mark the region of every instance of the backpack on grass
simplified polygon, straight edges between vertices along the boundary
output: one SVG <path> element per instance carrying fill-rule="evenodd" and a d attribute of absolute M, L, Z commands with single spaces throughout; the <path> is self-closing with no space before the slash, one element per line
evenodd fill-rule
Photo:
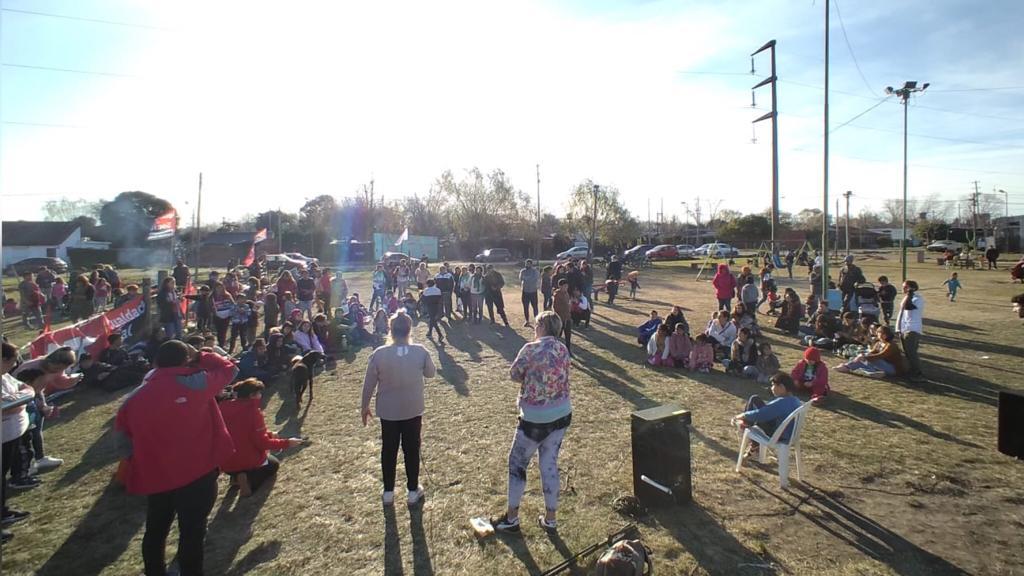
<path fill-rule="evenodd" d="M 613 544 L 603 553 L 596 563 L 595 576 L 649 576 L 653 575 L 652 551 L 639 540 L 619 540 Z"/>

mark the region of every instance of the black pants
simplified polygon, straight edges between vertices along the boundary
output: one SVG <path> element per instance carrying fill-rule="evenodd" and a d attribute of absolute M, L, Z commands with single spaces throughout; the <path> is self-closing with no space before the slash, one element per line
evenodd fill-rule
<path fill-rule="evenodd" d="M 232 323 L 230 326 L 230 338 L 228 348 L 227 347 L 229 353 L 233 352 L 237 338 L 241 340 L 241 350 L 247 350 L 249 345 L 248 338 L 248 328 L 247 324 L 236 324 Z"/>
<path fill-rule="evenodd" d="M 272 455 L 268 455 L 266 464 L 257 468 L 243 471 L 246 475 L 250 488 L 254 492 L 265 482 L 276 474 L 281 463 Z M 229 474 L 233 477 L 240 472 Z"/>
<path fill-rule="evenodd" d="M 6 503 L 7 480 L 8 476 L 11 471 L 15 455 L 19 450 L 20 437 L 2 443 L 2 453 L 0 453 L 0 462 L 2 462 L 2 477 L 0 477 L 0 504 L 2 504 L 2 513 L 6 514 L 8 510 Z"/>
<path fill-rule="evenodd" d="M 162 576 L 166 575 L 165 556 L 166 541 L 173 521 L 177 515 L 179 528 L 179 539 L 177 555 L 181 576 L 203 576 L 203 550 L 208 516 L 214 505 L 217 495 L 217 484 L 218 470 L 215 469 L 191 483 L 173 490 L 149 495 L 147 499 L 147 510 L 146 527 L 142 545 L 142 551 L 146 576 Z"/>
<path fill-rule="evenodd" d="M 527 322 L 531 322 L 538 314 L 538 299 L 537 292 L 526 292 L 524 291 L 521 298 L 524 312 L 524 316 Z M 529 311 L 532 304 L 533 316 L 530 315 Z"/>
<path fill-rule="evenodd" d="M 487 291 L 484 293 L 490 321 L 494 324 L 494 308 L 496 307 L 499 315 L 507 326 L 508 322 L 506 315 L 502 292 L 499 290 L 494 291 Z"/>
<path fill-rule="evenodd" d="M 889 325 L 893 312 L 894 306 L 894 302 L 881 302 L 881 308 L 882 314 L 886 325 Z"/>
<path fill-rule="evenodd" d="M 572 327 L 573 321 L 571 317 L 568 319 L 563 319 L 563 334 L 566 347 L 571 353 L 571 345 Z"/>
<path fill-rule="evenodd" d="M 196 314 L 196 329 L 199 333 L 203 333 L 209 330 L 210 324 L 210 315 L 202 315 Z"/>
<path fill-rule="evenodd" d="M 443 335 L 440 329 L 439 324 L 440 316 L 427 312 L 428 324 L 428 330 L 427 337 L 431 338 L 432 334 L 435 330 L 442 341 L 443 339 Z"/>
<path fill-rule="evenodd" d="M 552 306 L 553 296 L 551 291 L 544 291 L 543 294 L 543 308 L 545 311 L 550 310 Z"/>
<path fill-rule="evenodd" d="M 381 462 L 384 487 L 384 491 L 393 491 L 395 485 L 398 449 L 401 444 L 404 459 L 407 481 L 407 488 L 412 491 L 416 490 L 419 484 L 418 480 L 419 476 L 422 416 L 404 420 L 381 420 L 382 439 Z"/>
<path fill-rule="evenodd" d="M 449 291 L 442 291 L 442 300 L 443 314 L 448 320 L 452 320 L 453 302 L 453 293 Z"/>
<path fill-rule="evenodd" d="M 609 305 L 613 304 L 618 291 L 618 283 L 607 284 L 607 294 L 608 292 L 607 302 Z"/>
<path fill-rule="evenodd" d="M 230 322 L 230 318 L 221 318 L 215 315 L 212 319 L 216 333 L 218 346 L 225 347 Z"/>

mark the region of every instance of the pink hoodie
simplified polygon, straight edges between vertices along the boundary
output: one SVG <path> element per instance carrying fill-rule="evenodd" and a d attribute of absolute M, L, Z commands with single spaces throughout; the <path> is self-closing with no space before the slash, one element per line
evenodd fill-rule
<path fill-rule="evenodd" d="M 717 271 L 712 281 L 712 285 L 715 287 L 717 299 L 730 299 L 734 296 L 737 286 L 737 282 L 734 276 L 730 272 L 727 264 L 719 264 Z"/>

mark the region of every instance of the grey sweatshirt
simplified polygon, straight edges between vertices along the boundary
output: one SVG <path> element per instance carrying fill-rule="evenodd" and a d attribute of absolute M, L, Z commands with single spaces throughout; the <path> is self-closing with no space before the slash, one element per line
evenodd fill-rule
<path fill-rule="evenodd" d="M 376 349 L 369 357 L 363 385 L 361 408 L 365 411 L 369 406 L 371 397 L 376 390 L 376 415 L 383 420 L 407 420 L 423 414 L 424 408 L 424 378 L 433 378 L 436 374 L 436 368 L 427 350 L 422 346 L 414 344 L 397 345 L 391 344 Z"/>
<path fill-rule="evenodd" d="M 534 267 L 532 268 L 523 268 L 519 274 L 519 278 L 522 284 L 522 291 L 527 293 L 539 291 L 540 275 L 540 271 Z"/>

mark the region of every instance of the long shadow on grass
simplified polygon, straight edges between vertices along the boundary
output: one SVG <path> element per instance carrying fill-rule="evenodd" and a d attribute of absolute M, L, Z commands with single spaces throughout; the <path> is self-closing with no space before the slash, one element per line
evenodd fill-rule
<path fill-rule="evenodd" d="M 933 334 L 925 334 L 922 338 L 922 350 L 927 350 L 929 346 L 940 346 L 956 350 L 970 350 L 992 354 L 999 354 L 1019 358 L 1024 356 L 1024 347 L 982 341 L 971 338 L 963 339 L 937 335 Z"/>
<path fill-rule="evenodd" d="M 968 331 L 971 332 L 980 332 L 982 331 L 970 325 L 945 321 L 932 318 L 923 318 L 923 325 L 934 328 L 950 330 L 958 332 Z"/>
<path fill-rule="evenodd" d="M 415 576 L 433 576 L 434 572 L 429 551 L 429 547 L 423 527 L 423 504 L 410 508 L 410 527 L 413 552 L 413 571 Z"/>
<path fill-rule="evenodd" d="M 1006 389 L 991 382 L 954 368 L 947 359 L 938 358 L 938 362 L 929 362 L 924 365 L 923 370 L 928 381 L 924 385 L 908 382 L 900 382 L 905 386 L 919 389 L 927 393 L 934 393 L 988 405 L 993 407 L 997 405 L 998 393 Z M 958 359 L 953 364 L 959 363 Z"/>
<path fill-rule="evenodd" d="M 388 506 L 384 505 L 383 510 L 385 522 L 384 565 L 384 574 L 387 576 L 401 576 L 403 573 L 403 561 L 402 563 L 400 540 L 396 519 L 394 506 Z"/>
<path fill-rule="evenodd" d="M 541 574 L 542 570 L 533 557 L 525 540 L 522 535 L 512 534 L 496 533 L 496 540 L 508 547 L 524 567 L 528 574 L 535 575 Z"/>
<path fill-rule="evenodd" d="M 470 334 L 470 330 L 475 330 L 475 326 L 471 324 L 462 323 L 448 331 L 448 343 L 468 355 L 471 361 L 480 363 L 482 347 L 476 334 Z"/>
<path fill-rule="evenodd" d="M 953 443 L 965 447 L 982 448 L 975 443 L 963 440 L 951 434 L 937 430 L 930 425 L 898 413 L 882 409 L 840 394 L 831 394 L 828 401 L 819 408 L 827 410 L 858 420 L 868 420 L 889 428 L 908 428 L 928 435 L 939 440 Z"/>
<path fill-rule="evenodd" d="M 232 487 L 226 492 L 212 521 L 209 525 L 206 547 L 208 551 L 207 562 L 210 574 L 225 574 L 231 566 L 241 548 L 249 541 L 253 534 L 253 526 L 260 511 L 273 490 L 276 476 L 270 478 L 247 498 L 240 498 L 238 488 Z M 256 565 L 250 565 L 245 570 L 250 570 Z M 246 555 L 250 561 L 257 560 Z M 235 570 L 243 569 L 240 564 Z"/>
<path fill-rule="evenodd" d="M 685 506 L 658 510 L 653 513 L 653 517 L 693 556 L 700 567 L 710 574 L 730 574 L 765 573 L 760 567 L 768 564 L 769 559 L 765 559 L 746 547 L 730 533 L 725 528 L 716 518 L 694 501 Z M 756 567 L 753 571 L 743 569 L 747 567 Z"/>
<path fill-rule="evenodd" d="M 118 402 L 120 397 L 131 390 L 130 388 L 114 393 L 109 393 L 94 389 L 80 388 L 57 400 L 56 404 L 60 406 L 60 417 L 46 420 L 46 429 L 56 429 L 70 422 L 80 415 L 98 406 L 108 404 L 112 402 Z"/>
<path fill-rule="evenodd" d="M 121 556 L 145 522 L 146 506 L 144 497 L 126 495 L 120 487 L 111 482 L 98 497 L 89 511 L 79 522 L 75 529 L 35 574 L 42 576 L 61 576 L 69 574 L 98 574 Z"/>
<path fill-rule="evenodd" d="M 887 566 L 899 575 L 959 575 L 967 572 L 944 559 L 921 548 L 846 504 L 830 496 L 822 490 L 808 483 L 796 483 L 793 490 L 803 503 L 795 507 L 794 511 L 824 531 Z M 755 482 L 751 482 L 766 493 L 792 506 L 786 499 Z M 813 513 L 801 510 L 805 504 L 814 508 Z"/>
<path fill-rule="evenodd" d="M 76 464 L 58 479 L 56 487 L 61 488 L 73 485 L 86 475 L 94 471 L 107 466 L 117 461 L 118 457 L 116 443 L 113 436 L 112 426 L 114 418 L 112 416 L 104 425 L 104 431 L 82 455 Z"/>
<path fill-rule="evenodd" d="M 659 404 L 635 388 L 634 384 L 640 384 L 630 376 L 625 376 L 634 382 L 632 384 L 610 373 L 609 369 L 613 366 L 616 371 L 624 371 L 621 367 L 580 347 L 574 347 L 575 358 L 579 361 L 573 364 L 576 369 L 594 379 L 597 384 L 619 395 L 624 399 L 630 402 L 638 409 L 650 408 Z"/>
<path fill-rule="evenodd" d="M 467 396 L 471 393 L 466 385 L 469 379 L 468 373 L 447 351 L 445 347 L 440 345 L 436 347 L 440 366 L 440 373 L 443 379 L 450 384 L 457 393 L 461 396 Z"/>

